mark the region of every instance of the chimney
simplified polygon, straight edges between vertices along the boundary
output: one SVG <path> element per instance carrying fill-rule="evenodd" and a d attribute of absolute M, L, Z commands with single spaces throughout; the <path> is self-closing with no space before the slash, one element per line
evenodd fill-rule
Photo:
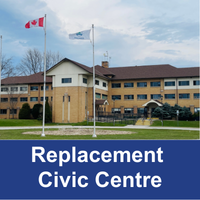
<path fill-rule="evenodd" d="M 109 64 L 108 61 L 102 61 L 102 67 L 107 68 L 109 68 Z"/>

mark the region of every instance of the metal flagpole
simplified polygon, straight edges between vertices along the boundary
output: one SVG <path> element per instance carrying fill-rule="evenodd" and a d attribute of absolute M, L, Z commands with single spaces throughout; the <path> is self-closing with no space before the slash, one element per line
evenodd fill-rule
<path fill-rule="evenodd" d="M 44 48 L 44 79 L 43 94 L 43 127 L 42 134 L 43 135 L 40 135 L 44 137 L 45 135 L 44 131 L 45 121 L 45 98 L 46 84 L 46 13 L 45 16 L 45 31 L 44 29 L 45 33 L 45 37 Z"/>
<path fill-rule="evenodd" d="M 0 104 L 1 104 L 1 76 L 2 62 L 2 34 L 0 37 L 1 42 L 0 51 L 1 51 L 0 54 Z M 0 105 L 0 106 L 1 106 L 1 105 Z"/>
<path fill-rule="evenodd" d="M 92 137 L 97 137 L 95 133 L 95 116 L 96 118 L 95 113 L 95 71 L 94 56 L 94 24 L 92 24 L 92 35 L 93 39 L 92 37 L 93 43 L 92 41 L 93 47 L 93 108 L 94 122 L 94 132 Z"/>

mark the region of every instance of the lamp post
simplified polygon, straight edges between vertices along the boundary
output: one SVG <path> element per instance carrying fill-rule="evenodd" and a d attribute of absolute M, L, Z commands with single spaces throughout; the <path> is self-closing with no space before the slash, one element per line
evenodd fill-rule
<path fill-rule="evenodd" d="M 162 108 L 162 118 L 161 123 L 162 121 L 162 127 L 163 125 L 163 106 L 162 99 L 163 101 L 163 96 L 161 94 L 161 98 Z"/>

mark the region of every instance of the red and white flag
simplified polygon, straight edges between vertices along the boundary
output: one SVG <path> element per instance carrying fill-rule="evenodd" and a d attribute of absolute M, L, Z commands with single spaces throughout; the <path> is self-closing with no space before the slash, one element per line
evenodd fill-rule
<path fill-rule="evenodd" d="M 29 21 L 25 26 L 25 28 L 40 27 L 44 27 L 44 22 L 43 24 L 44 18 L 43 16 L 42 18 L 40 18 L 33 20 Z"/>

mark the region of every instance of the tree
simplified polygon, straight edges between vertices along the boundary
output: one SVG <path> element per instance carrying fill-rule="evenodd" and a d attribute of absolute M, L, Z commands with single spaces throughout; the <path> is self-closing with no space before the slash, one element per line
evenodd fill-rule
<path fill-rule="evenodd" d="M 19 119 L 29 119 L 30 117 L 30 107 L 28 103 L 24 103 L 21 109 L 20 110 L 19 115 Z"/>
<path fill-rule="evenodd" d="M 34 74 L 40 72 L 44 70 L 44 60 L 43 53 L 41 53 L 38 49 L 34 48 L 35 49 L 28 49 L 25 54 L 23 58 L 22 58 L 18 67 L 17 68 L 21 75 L 29 75 Z M 59 53 L 60 52 L 55 53 L 50 51 L 47 51 L 46 56 L 46 70 L 47 70 L 57 63 L 63 58 Z"/>
<path fill-rule="evenodd" d="M 45 122 L 48 122 L 46 123 L 51 122 L 52 122 L 52 114 L 48 101 L 48 100 L 47 98 L 45 105 Z"/>
<path fill-rule="evenodd" d="M 2 57 L 1 73 L 2 78 L 6 78 L 11 76 L 15 76 L 16 75 L 14 71 L 14 68 L 12 63 L 13 57 L 9 57 L 7 58 L 4 54 Z"/>
<path fill-rule="evenodd" d="M 42 111 L 43 105 L 41 104 L 35 104 L 33 107 L 32 111 L 32 115 L 34 118 L 35 119 L 42 118 Z"/>

